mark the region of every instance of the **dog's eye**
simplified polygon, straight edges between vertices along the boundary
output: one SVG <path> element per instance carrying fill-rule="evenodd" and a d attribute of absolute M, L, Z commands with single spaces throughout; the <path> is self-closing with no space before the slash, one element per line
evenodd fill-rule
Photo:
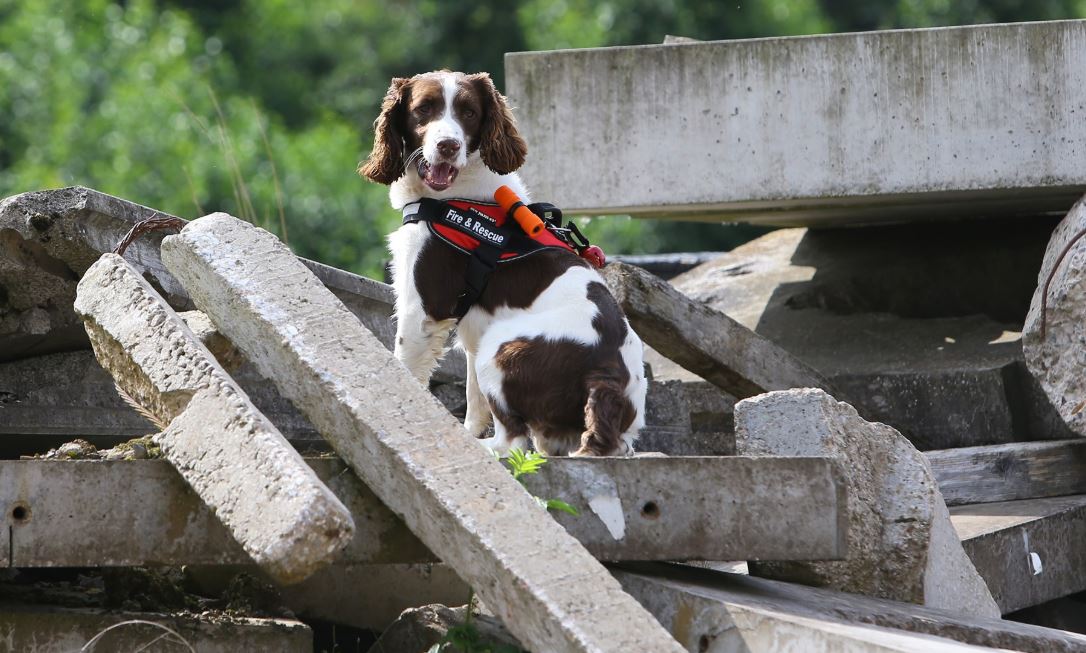
<path fill-rule="evenodd" d="M 462 114 L 465 119 L 474 119 L 476 115 L 475 111 L 471 109 L 465 109 Z"/>
<path fill-rule="evenodd" d="M 430 114 L 432 110 L 432 105 L 428 103 L 418 105 L 415 109 L 416 113 L 424 116 Z"/>

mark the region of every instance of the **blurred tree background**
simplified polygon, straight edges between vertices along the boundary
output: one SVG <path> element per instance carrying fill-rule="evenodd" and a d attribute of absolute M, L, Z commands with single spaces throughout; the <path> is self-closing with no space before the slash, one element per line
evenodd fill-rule
<path fill-rule="evenodd" d="M 385 235 L 398 224 L 398 216 L 388 207 L 386 189 L 359 179 L 353 170 L 372 145 L 372 121 L 390 78 L 442 67 L 468 71 L 489 70 L 503 87 L 503 54 L 508 51 L 660 43 L 667 33 L 708 40 L 892 28 L 1086 17 L 1086 0 L 770 0 L 719 2 L 715 0 L 477 0 L 469 2 L 430 0 L 311 0 L 307 2 L 275 0 L 0 0 L 0 197 L 31 190 L 81 184 L 189 218 L 223 209 L 285 236 L 298 254 L 380 278 Z M 726 249 L 749 237 L 749 230 L 719 225 L 668 223 L 618 218 L 595 220 L 589 234 L 612 253 Z"/>

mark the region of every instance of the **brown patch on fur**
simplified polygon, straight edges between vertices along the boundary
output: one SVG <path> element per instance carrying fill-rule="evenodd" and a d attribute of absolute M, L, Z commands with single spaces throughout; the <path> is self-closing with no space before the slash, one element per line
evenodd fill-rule
<path fill-rule="evenodd" d="M 507 174 L 520 168 L 524 163 L 527 153 L 527 144 L 520 134 L 510 108 L 505 97 L 499 93 L 486 72 L 465 77 L 483 100 L 484 114 L 479 136 L 479 149 L 482 160 L 490 169 L 499 174 Z"/>
<path fill-rule="evenodd" d="M 499 307 L 526 308 L 559 276 L 572 266 L 588 267 L 588 263 L 571 252 L 554 249 L 540 251 L 524 258 L 500 264 L 494 272 L 476 305 L 491 313 Z M 453 318 L 458 298 L 464 289 L 469 256 L 452 248 L 435 237 L 430 237 L 421 250 L 413 270 L 416 288 L 419 293 L 427 315 L 436 320 Z"/>
<path fill-rule="evenodd" d="M 522 431 L 525 424 L 548 439 L 566 440 L 562 449 L 569 450 L 577 447 L 577 455 L 608 455 L 622 452 L 621 435 L 630 427 L 636 416 L 635 408 L 624 393 L 630 376 L 619 350 L 628 335 L 621 310 L 602 284 L 592 283 L 588 287 L 586 296 L 598 306 L 599 314 L 592 322 L 602 339 L 595 346 L 589 346 L 570 341 L 555 341 L 542 338 L 518 339 L 502 344 L 494 360 L 503 373 L 502 389 L 508 410 L 495 410 L 494 415 L 511 434 Z"/>
<path fill-rule="evenodd" d="M 394 78 L 383 100 L 380 114 L 374 122 L 375 136 L 374 146 L 367 160 L 359 166 L 358 173 L 373 181 L 388 185 L 403 175 L 405 153 L 402 133 L 403 125 L 403 107 L 401 103 L 404 93 L 410 86 L 410 80 L 403 78 Z"/>

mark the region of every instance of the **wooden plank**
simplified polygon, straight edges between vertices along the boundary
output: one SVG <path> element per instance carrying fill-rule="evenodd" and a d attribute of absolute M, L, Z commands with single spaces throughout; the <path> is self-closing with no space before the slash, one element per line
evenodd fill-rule
<path fill-rule="evenodd" d="M 950 509 L 952 522 L 978 572 L 984 579 L 1004 614 L 1023 608 L 1036 605 L 1086 589 L 1086 522 L 1086 495 L 957 506 Z"/>
<path fill-rule="evenodd" d="M 559 522 L 597 558 L 618 560 L 765 559 L 840 558 L 844 553 L 844 499 L 835 464 L 826 458 L 712 458 L 552 459 L 536 476 L 528 477 L 528 487 L 540 497 L 563 499 L 581 511 L 580 517 L 558 514 Z M 251 562 L 214 516 L 165 461 L 32 461 L 0 461 L 0 506 L 8 506 L 0 527 L 12 527 L 11 554 L 0 559 L 0 567 L 234 564 Z M 355 537 L 335 559 L 336 564 L 403 563 L 428 562 L 436 559 L 387 507 L 335 457 L 305 459 L 349 510 L 356 524 Z M 594 510 L 592 501 L 600 496 L 614 497 L 615 513 Z M 617 540 L 606 525 L 620 522 L 624 535 Z M 11 512 L 18 504 L 31 518 L 16 519 Z M 0 538 L 0 552 L 10 543 L 8 537 Z"/>
<path fill-rule="evenodd" d="M 880 651 L 864 638 L 871 630 L 914 635 L 911 644 L 895 651 L 936 651 L 949 640 L 975 646 L 1036 653 L 1080 653 L 1086 650 L 1086 636 L 1005 620 L 964 616 L 950 611 L 742 575 L 656 563 L 624 564 L 611 568 L 625 588 L 647 607 L 690 651 L 784 651 L 784 646 L 752 646 L 764 632 L 787 634 L 797 628 L 809 628 L 811 638 L 799 641 L 792 651 Z M 837 631 L 833 638 L 833 625 L 860 627 L 866 630 Z"/>
<path fill-rule="evenodd" d="M 611 263 L 602 270 L 608 285 L 625 312 L 632 326 L 646 343 L 673 361 L 738 398 L 745 398 L 768 391 L 802 387 L 817 387 L 834 394 L 827 380 L 812 368 L 768 340 L 714 309 L 690 299 L 662 280 L 640 269 L 620 263 Z"/>
<path fill-rule="evenodd" d="M 944 498 L 948 506 L 1070 495 L 1086 493 L 1086 438 L 1056 441 L 1024 442 L 931 451 L 925 453 Z"/>

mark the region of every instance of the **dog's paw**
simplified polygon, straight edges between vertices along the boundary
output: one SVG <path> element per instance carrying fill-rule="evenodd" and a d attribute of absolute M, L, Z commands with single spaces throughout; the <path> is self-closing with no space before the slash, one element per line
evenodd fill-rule
<path fill-rule="evenodd" d="M 493 435 L 489 423 L 480 421 L 465 421 L 464 426 L 465 429 L 471 437 L 481 440 Z"/>

